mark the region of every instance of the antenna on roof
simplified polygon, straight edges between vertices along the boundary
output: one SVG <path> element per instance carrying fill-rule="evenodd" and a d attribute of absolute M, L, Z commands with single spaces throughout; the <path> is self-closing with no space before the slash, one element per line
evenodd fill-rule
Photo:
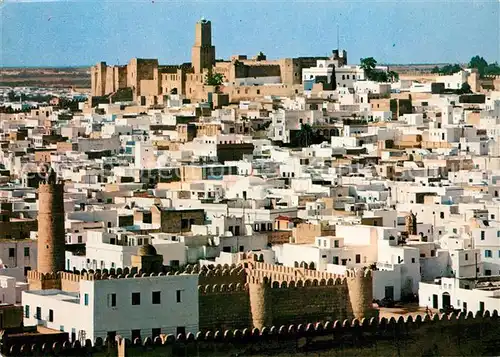
<path fill-rule="evenodd" d="M 337 48 L 340 52 L 340 39 L 339 28 L 339 24 L 337 24 Z"/>

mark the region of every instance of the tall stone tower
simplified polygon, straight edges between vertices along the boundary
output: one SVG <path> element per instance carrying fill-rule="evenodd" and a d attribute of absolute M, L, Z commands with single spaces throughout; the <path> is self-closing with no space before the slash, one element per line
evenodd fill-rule
<path fill-rule="evenodd" d="M 267 277 L 262 278 L 262 280 L 255 277 L 249 277 L 249 293 L 253 328 L 261 329 L 266 326 L 268 327 L 272 326 L 272 303 L 270 293 L 271 287 Z"/>
<path fill-rule="evenodd" d="M 355 269 L 346 271 L 346 278 L 348 287 L 350 304 L 351 304 L 352 310 L 354 317 L 358 319 L 375 317 L 379 316 L 377 310 L 373 308 L 372 304 L 373 298 L 372 270 Z"/>
<path fill-rule="evenodd" d="M 203 18 L 198 22 L 196 23 L 195 30 L 195 43 L 192 49 L 192 65 L 194 68 L 195 73 L 202 73 L 204 68 L 205 69 L 211 70 L 215 62 L 215 46 L 212 46 L 211 29 L 211 22 L 206 20 Z"/>
<path fill-rule="evenodd" d="M 41 273 L 51 273 L 65 270 L 65 240 L 64 193 L 64 183 L 58 183 L 55 172 L 49 170 L 45 176 L 45 181 L 39 185 L 38 192 L 39 209 L 38 216 L 38 245 L 37 243 L 38 255 L 37 270 Z"/>

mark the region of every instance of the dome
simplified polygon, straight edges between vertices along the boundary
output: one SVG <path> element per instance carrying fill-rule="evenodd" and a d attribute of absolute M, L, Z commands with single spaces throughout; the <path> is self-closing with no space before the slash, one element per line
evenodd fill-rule
<path fill-rule="evenodd" d="M 138 255 L 141 256 L 152 256 L 157 255 L 157 252 L 155 248 L 150 244 L 148 244 L 141 246 L 138 250 Z"/>

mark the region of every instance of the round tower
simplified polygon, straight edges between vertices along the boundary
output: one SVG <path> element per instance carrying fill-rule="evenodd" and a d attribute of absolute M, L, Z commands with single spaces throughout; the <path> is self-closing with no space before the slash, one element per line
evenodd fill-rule
<path fill-rule="evenodd" d="M 373 308 L 373 297 L 372 274 L 371 270 L 355 269 L 347 271 L 347 281 L 349 297 L 354 317 L 358 319 L 376 317 L 377 310 Z"/>
<path fill-rule="evenodd" d="M 44 182 L 39 184 L 38 193 L 38 242 L 37 247 L 38 251 L 37 258 L 37 270 L 42 273 L 48 273 L 61 271 L 65 271 L 65 236 L 64 195 L 64 183 L 57 183 L 55 173 L 52 171 L 46 178 Z"/>
<path fill-rule="evenodd" d="M 270 287 L 268 280 L 265 276 L 262 281 L 253 277 L 249 277 L 249 291 L 250 303 L 253 327 L 260 330 L 265 326 L 269 327 L 272 326 L 272 317 Z"/>

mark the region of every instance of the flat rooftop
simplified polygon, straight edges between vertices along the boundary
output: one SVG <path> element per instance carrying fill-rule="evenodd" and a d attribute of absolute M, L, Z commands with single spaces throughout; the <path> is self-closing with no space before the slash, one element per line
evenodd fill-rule
<path fill-rule="evenodd" d="M 80 301 L 79 297 L 79 293 L 75 292 L 68 292 L 57 289 L 48 289 L 46 290 L 30 290 L 25 292 L 25 293 L 30 294 L 41 296 L 49 296 L 54 299 L 61 301 L 69 302 L 78 304 Z"/>

